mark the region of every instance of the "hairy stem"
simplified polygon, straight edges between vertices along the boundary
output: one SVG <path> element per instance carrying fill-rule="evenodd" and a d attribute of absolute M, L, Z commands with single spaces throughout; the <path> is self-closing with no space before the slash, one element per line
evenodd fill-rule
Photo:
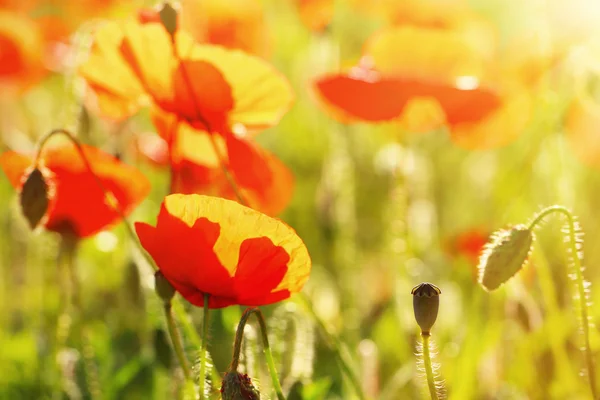
<path fill-rule="evenodd" d="M 206 357 L 207 347 L 209 320 L 209 299 L 210 295 L 206 293 L 204 295 L 203 317 L 202 336 L 202 340 L 200 354 L 200 360 L 199 383 L 199 397 L 201 400 L 205 398 L 206 365 Z"/>
<path fill-rule="evenodd" d="M 285 400 L 285 398 L 277 373 L 269 342 L 267 328 L 264 317 L 259 308 L 253 307 L 245 310 L 238 325 L 234 345 L 232 362 L 229 368 L 229 372 L 234 372 L 238 369 L 242 342 L 245 326 L 249 318 L 253 313 L 256 317 L 259 323 L 265 356 L 273 386 L 276 392 L 278 400 Z"/>
<path fill-rule="evenodd" d="M 182 368 L 186 381 L 190 381 L 192 377 L 190 367 L 187 359 L 184 352 L 182 341 L 180 334 L 173 316 L 172 308 L 172 304 L 170 301 L 164 303 L 164 310 L 167 323 L 168 330 L 171 340 L 174 349 L 179 362 Z"/>
<path fill-rule="evenodd" d="M 423 349 L 423 360 L 429 391 L 432 400 L 438 400 L 438 396 L 433 371 L 429 344 L 430 334 L 421 332 L 421 336 L 423 341 L 422 345 Z"/>
<path fill-rule="evenodd" d="M 575 220 L 573 215 L 566 207 L 555 205 L 543 209 L 534 219 L 529 225 L 529 229 L 533 229 L 537 225 L 547 216 L 553 213 L 558 213 L 564 215 L 567 220 L 569 240 L 569 251 L 574 263 L 576 287 L 580 305 L 580 322 L 584 337 L 584 350 L 587 369 L 587 373 L 591 391 L 594 399 L 598 398 L 595 369 L 593 357 L 590 344 L 589 321 L 589 316 L 586 290 L 582 270 L 581 260 L 578 254 Z"/>

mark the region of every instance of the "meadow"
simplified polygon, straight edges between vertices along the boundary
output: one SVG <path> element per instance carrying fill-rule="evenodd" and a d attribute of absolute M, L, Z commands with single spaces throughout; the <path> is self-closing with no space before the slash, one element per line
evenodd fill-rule
<path fill-rule="evenodd" d="M 600 318 L 600 226 L 597 221 L 600 187 L 600 7 L 594 0 L 277 0 L 85 1 L 0 0 L 0 231 L 0 400 L 158 399 L 291 400 L 358 399 L 599 399 Z"/>

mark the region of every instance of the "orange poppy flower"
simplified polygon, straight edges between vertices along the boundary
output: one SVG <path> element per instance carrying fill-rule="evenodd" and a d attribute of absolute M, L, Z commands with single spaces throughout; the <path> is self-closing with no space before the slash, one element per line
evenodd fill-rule
<path fill-rule="evenodd" d="M 44 75 L 44 68 L 42 62 L 41 55 L 44 47 L 42 34 L 39 28 L 33 20 L 19 13 L 2 10 L 0 10 L 0 84 L 21 86 L 33 83 L 39 79 Z"/>
<path fill-rule="evenodd" d="M 321 32 L 325 30 L 330 23 L 334 15 L 335 8 L 335 4 L 334 0 L 298 0 L 296 1 L 300 18 L 303 24 L 310 30 L 314 32 Z"/>
<path fill-rule="evenodd" d="M 408 103 L 416 98 L 433 98 L 438 102 L 444 112 L 446 121 L 451 125 L 479 120 L 498 107 L 500 103 L 497 95 L 490 90 L 476 86 L 477 79 L 474 87 L 466 86 L 470 81 L 458 79 L 455 85 L 450 85 L 417 79 L 406 78 L 399 75 L 384 76 L 376 70 L 363 66 L 354 67 L 349 74 L 338 74 L 322 77 L 315 83 L 321 98 L 334 112 L 341 119 L 347 121 L 355 120 L 373 122 L 389 121 L 400 117 Z"/>
<path fill-rule="evenodd" d="M 88 61 L 80 67 L 80 72 L 96 94 L 101 113 L 110 118 L 121 119 L 132 115 L 149 98 L 162 109 L 176 114 L 181 118 L 201 128 L 217 132 L 231 129 L 236 125 L 243 125 L 247 131 L 256 131 L 275 125 L 292 104 L 293 98 L 291 87 L 285 78 L 262 59 L 237 50 L 230 50 L 223 47 L 196 43 L 185 31 L 176 32 L 175 52 L 169 35 L 161 24 L 153 22 L 144 24 L 130 22 L 124 24 L 108 23 L 97 31 Z M 179 54 L 181 60 L 176 57 L 175 53 Z"/>
<path fill-rule="evenodd" d="M 230 0 L 226 2 L 219 0 L 182 0 L 181 5 L 181 29 L 190 32 L 195 39 L 200 42 L 220 45 L 232 49 L 239 49 L 246 52 L 260 55 L 265 53 L 267 49 L 266 33 L 264 23 L 264 10 L 261 2 L 257 0 Z"/>
<path fill-rule="evenodd" d="M 216 144 L 226 166 L 236 183 L 244 199 L 254 208 L 268 215 L 276 215 L 284 209 L 292 198 L 294 182 L 293 174 L 279 159 L 255 143 L 246 135 L 225 132 L 214 137 Z M 237 197 L 225 175 L 208 133 L 195 129 L 185 122 L 179 122 L 172 114 L 154 113 L 153 121 L 158 133 L 162 137 L 170 155 L 172 182 L 171 192 L 176 193 L 199 193 L 219 196 L 235 200 Z M 155 147 L 149 156 L 155 160 L 163 151 Z"/>
<path fill-rule="evenodd" d="M 45 149 L 41 159 L 42 167 L 47 173 L 54 189 L 54 195 L 44 226 L 49 230 L 64 234 L 73 234 L 80 238 L 88 237 L 108 227 L 119 220 L 119 213 L 109 204 L 116 199 L 124 212 L 128 215 L 150 192 L 150 184 L 143 174 L 136 169 L 121 162 L 110 155 L 92 146 L 83 145 L 83 151 L 93 170 L 105 187 L 115 199 L 107 198 L 95 179 L 86 167 L 77 149 L 72 144 Z M 14 187 L 20 189 L 32 166 L 33 158 L 10 151 L 0 155 L 0 165 Z"/>
<path fill-rule="evenodd" d="M 174 194 L 166 197 L 161 207 L 156 227 L 138 222 L 135 227 L 142 246 L 150 253 L 163 275 L 184 298 L 196 306 L 204 306 L 204 294 L 209 294 L 209 308 L 220 308 L 236 304 L 250 306 L 266 305 L 286 299 L 292 294 L 300 291 L 309 277 L 311 262 L 307 249 L 294 230 L 282 222 L 232 201 L 209 196 Z"/>

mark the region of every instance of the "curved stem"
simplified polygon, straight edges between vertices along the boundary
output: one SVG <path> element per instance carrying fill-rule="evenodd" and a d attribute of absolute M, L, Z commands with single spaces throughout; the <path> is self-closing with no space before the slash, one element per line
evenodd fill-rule
<path fill-rule="evenodd" d="M 69 131 L 61 128 L 51 131 L 40 140 L 34 161 L 34 165 L 39 164 L 42 152 L 49 139 L 55 135 L 61 134 L 67 137 L 76 148 L 82 159 L 87 169 L 92 176 L 99 187 L 108 198 L 111 193 L 106 187 L 95 173 L 78 139 Z M 146 250 L 142 246 L 137 237 L 117 199 L 113 197 L 114 201 L 111 203 L 114 207 L 125 227 L 128 235 L 137 248 L 139 252 L 144 258 L 148 265 L 155 271 L 159 270 L 154 260 Z M 185 331 L 190 337 L 193 344 L 199 346 L 201 342 L 185 310 L 177 299 L 173 300 L 175 308 L 174 310 L 177 317 L 182 323 Z M 213 372 L 212 377 L 213 381 L 220 386 L 221 378 L 219 374 Z"/>
<path fill-rule="evenodd" d="M 199 397 L 201 400 L 205 398 L 206 365 L 206 359 L 207 345 L 208 335 L 209 313 L 209 299 L 210 295 L 207 293 L 204 294 L 203 319 L 202 336 L 202 340 L 200 354 L 200 360 L 199 383 Z"/>
<path fill-rule="evenodd" d="M 423 341 L 422 345 L 423 347 L 423 361 L 427 379 L 429 391 L 432 400 L 438 400 L 438 398 L 433 370 L 432 365 L 430 353 L 429 342 L 430 334 L 421 332 L 421 336 Z"/>
<path fill-rule="evenodd" d="M 321 332 L 325 337 L 329 347 L 333 350 L 339 365 L 343 373 L 350 382 L 358 398 L 362 400 L 366 400 L 366 396 L 364 393 L 361 383 L 351 367 L 351 361 L 342 350 L 343 343 L 337 337 L 330 333 L 323 320 L 317 315 L 308 298 L 301 294 L 300 298 L 302 299 L 304 305 L 318 325 Z"/>
<path fill-rule="evenodd" d="M 172 313 L 172 304 L 170 301 L 164 303 L 164 310 L 168 329 L 172 344 L 179 362 L 182 368 L 186 381 L 190 381 L 192 377 L 191 370 L 183 349 L 182 340 Z"/>
<path fill-rule="evenodd" d="M 566 208 L 562 206 L 555 205 L 543 209 L 533 220 L 529 225 L 529 229 L 533 229 L 537 225 L 547 216 L 553 213 L 558 213 L 566 216 L 569 232 L 569 251 L 573 260 L 575 273 L 576 286 L 580 304 L 581 320 L 581 326 L 584 336 L 584 348 L 588 377 L 591 391 L 594 399 L 598 398 L 595 369 L 593 357 L 590 344 L 589 319 L 586 290 L 583 276 L 581 260 L 578 254 L 575 222 L 573 214 Z"/>
<path fill-rule="evenodd" d="M 255 308 L 249 308 L 244 311 L 237 328 L 233 352 L 232 362 L 229 368 L 229 372 L 234 372 L 238 369 L 242 342 L 245 326 L 249 318 L 253 314 L 255 314 L 260 327 L 265 356 L 273 386 L 276 392 L 278 400 L 285 400 L 282 388 L 279 381 L 272 354 L 269 343 L 266 323 L 263 315 L 259 308 L 253 307 Z"/>

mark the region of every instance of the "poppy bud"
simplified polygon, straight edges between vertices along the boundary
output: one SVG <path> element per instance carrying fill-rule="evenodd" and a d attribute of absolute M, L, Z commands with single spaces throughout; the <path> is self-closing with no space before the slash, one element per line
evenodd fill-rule
<path fill-rule="evenodd" d="M 479 267 L 479 281 L 484 288 L 489 291 L 494 290 L 504 283 L 519 271 L 526 263 L 532 248 L 534 237 L 532 230 L 524 225 L 518 225 L 507 229 L 503 229 L 497 232 L 493 235 L 492 240 L 486 247 L 480 259 Z"/>
<path fill-rule="evenodd" d="M 177 19 L 178 17 L 177 12 L 169 3 L 165 2 L 159 13 L 160 20 L 162 24 L 170 35 L 173 36 L 177 30 Z"/>
<path fill-rule="evenodd" d="M 250 378 L 247 374 L 241 374 L 235 371 L 225 373 L 220 391 L 222 400 L 260 400 L 260 393 L 253 385 Z"/>
<path fill-rule="evenodd" d="M 40 169 L 34 168 L 24 182 L 21 190 L 19 199 L 22 211 L 29 224 L 31 229 L 35 229 L 49 209 L 50 197 L 50 189 L 47 181 Z"/>
<path fill-rule="evenodd" d="M 441 294 L 441 290 L 435 285 L 428 283 L 421 283 L 413 288 L 411 292 L 413 295 L 413 307 L 416 321 L 420 327 L 423 335 L 428 335 L 437 318 L 439 306 L 439 295 Z"/>
<path fill-rule="evenodd" d="M 173 298 L 175 294 L 175 290 L 168 280 L 164 276 L 159 270 L 155 274 L 155 290 L 159 297 L 166 303 L 170 302 L 172 298 Z"/>

